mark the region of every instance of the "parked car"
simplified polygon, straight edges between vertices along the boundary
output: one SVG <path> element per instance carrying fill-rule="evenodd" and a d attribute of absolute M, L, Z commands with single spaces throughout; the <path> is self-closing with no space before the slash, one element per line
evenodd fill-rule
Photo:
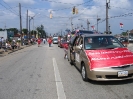
<path fill-rule="evenodd" d="M 118 39 L 111 35 L 105 34 L 83 34 L 81 35 L 72 37 L 68 47 L 68 59 L 71 65 L 73 65 L 74 64 L 81 73 L 82 79 L 85 81 L 89 80 L 87 79 L 89 78 L 90 80 L 103 81 L 109 81 L 120 80 L 133 79 L 133 52 L 132 52 L 125 47 L 123 45 Z"/>
<path fill-rule="evenodd" d="M 133 42 L 133 37 L 129 37 L 129 42 Z"/>
<path fill-rule="evenodd" d="M 59 43 L 58 41 L 58 47 L 63 48 L 63 44 L 67 43 L 67 41 L 63 39 L 62 40 L 61 39 Z"/>
<path fill-rule="evenodd" d="M 123 43 L 124 42 L 128 42 L 128 39 L 125 37 L 122 37 L 118 38 L 119 41 Z"/>

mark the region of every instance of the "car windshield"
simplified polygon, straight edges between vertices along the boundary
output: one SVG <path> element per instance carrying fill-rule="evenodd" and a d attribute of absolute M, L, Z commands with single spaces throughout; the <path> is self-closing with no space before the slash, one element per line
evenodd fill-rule
<path fill-rule="evenodd" d="M 84 42 L 84 47 L 86 50 L 89 49 L 87 50 L 92 49 L 111 49 L 115 48 L 124 47 L 119 41 L 120 40 L 116 40 L 118 39 L 112 36 L 93 36 L 91 37 L 85 37 Z"/>
<path fill-rule="evenodd" d="M 55 38 L 53 40 L 57 41 L 59 39 Z"/>

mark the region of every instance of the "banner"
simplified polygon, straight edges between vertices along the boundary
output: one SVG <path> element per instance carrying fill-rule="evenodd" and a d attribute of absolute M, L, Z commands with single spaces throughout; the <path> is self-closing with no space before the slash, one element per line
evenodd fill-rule
<path fill-rule="evenodd" d="M 123 30 L 123 25 L 124 24 L 120 23 L 120 29 Z"/>
<path fill-rule="evenodd" d="M 90 69 L 92 70 L 98 68 L 114 67 L 118 67 L 129 64 L 133 64 L 133 53 L 126 48 L 116 48 L 118 49 L 113 49 L 97 50 L 87 50 L 85 51 L 88 58 L 90 62 Z"/>

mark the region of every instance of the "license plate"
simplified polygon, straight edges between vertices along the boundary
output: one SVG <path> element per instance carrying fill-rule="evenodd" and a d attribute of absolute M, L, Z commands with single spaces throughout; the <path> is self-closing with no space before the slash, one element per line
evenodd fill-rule
<path fill-rule="evenodd" d="M 121 77 L 128 76 L 128 71 L 122 71 L 118 72 L 118 77 Z"/>

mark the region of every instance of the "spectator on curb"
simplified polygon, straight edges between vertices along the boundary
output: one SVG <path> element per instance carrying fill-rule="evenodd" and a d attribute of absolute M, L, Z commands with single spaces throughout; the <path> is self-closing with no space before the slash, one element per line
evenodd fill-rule
<path fill-rule="evenodd" d="M 12 40 L 11 44 L 12 50 L 13 52 L 15 48 L 15 40 Z"/>
<path fill-rule="evenodd" d="M 8 42 L 6 42 L 6 49 L 8 50 L 12 50 L 11 44 Z"/>

